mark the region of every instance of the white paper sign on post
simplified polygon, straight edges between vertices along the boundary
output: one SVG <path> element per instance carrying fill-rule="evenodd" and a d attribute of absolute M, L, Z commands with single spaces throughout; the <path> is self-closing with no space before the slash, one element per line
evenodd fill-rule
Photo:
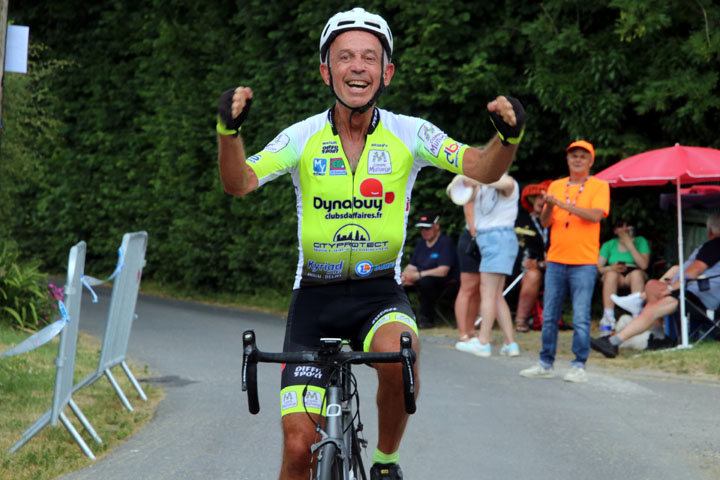
<path fill-rule="evenodd" d="M 29 42 L 29 26 L 8 25 L 6 45 L 5 64 L 5 71 L 26 74 L 27 72 L 28 46 Z"/>

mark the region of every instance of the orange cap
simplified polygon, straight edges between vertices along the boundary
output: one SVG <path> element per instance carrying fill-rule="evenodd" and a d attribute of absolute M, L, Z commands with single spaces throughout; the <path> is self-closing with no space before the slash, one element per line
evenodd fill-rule
<path fill-rule="evenodd" d="M 573 141 L 567 148 L 566 151 L 568 152 L 574 148 L 581 148 L 589 152 L 594 160 L 595 156 L 594 148 L 592 144 L 584 140 Z"/>

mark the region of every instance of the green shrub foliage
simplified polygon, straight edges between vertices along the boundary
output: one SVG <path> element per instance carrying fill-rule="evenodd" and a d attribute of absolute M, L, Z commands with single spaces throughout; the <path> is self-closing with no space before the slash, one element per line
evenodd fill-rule
<path fill-rule="evenodd" d="M 10 19 L 31 28 L 31 44 L 42 45 L 31 60 L 28 85 L 5 99 L 6 105 L 36 105 L 36 109 L 16 108 L 15 125 L 33 125 L 21 135 L 10 119 L 4 123 L 3 154 L 10 148 L 33 169 L 23 174 L 27 182 L 6 182 L 4 194 L 13 198 L 13 209 L 0 209 L 0 223 L 20 244 L 24 253 L 42 258 L 47 269 L 59 270 L 69 246 L 82 239 L 89 243 L 88 272 L 111 272 L 122 233 L 146 229 L 150 237 L 145 275 L 161 282 L 180 282 L 188 287 L 243 292 L 289 288 L 297 261 L 295 199 L 289 178 L 280 179 L 242 199 L 224 194 L 217 174 L 215 120 L 217 98 L 223 90 L 240 84 L 251 86 L 255 94 L 254 108 L 242 132 L 249 155 L 260 149 L 284 127 L 331 106 L 334 99 L 319 77 L 317 47 L 321 28 L 332 13 L 355 6 L 349 1 L 171 0 L 131 1 L 26 0 L 11 4 Z M 637 0 L 509 2 L 369 0 L 363 6 L 386 17 L 394 32 L 396 75 L 380 103 L 383 108 L 431 120 L 450 135 L 469 144 L 484 144 L 493 134 L 484 106 L 499 93 L 521 97 L 528 113 L 527 131 L 512 172 L 522 185 L 567 174 L 564 146 L 582 136 L 597 145 L 596 171 L 634 153 L 675 143 L 719 147 L 718 53 L 720 49 L 720 6 L 709 0 L 649 3 Z M 630 212 L 643 233 L 661 243 L 673 234 L 667 216 L 656 215 L 658 190 L 613 191 L 613 216 Z M 465 224 L 460 209 L 449 202 L 443 191 L 451 176 L 443 171 L 423 170 L 415 186 L 412 212 L 432 206 L 442 211 L 444 230 L 455 236 Z M 417 233 L 411 228 L 407 246 L 413 246 Z M 54 64 L 54 75 L 39 74 Z M 42 103 L 33 102 L 33 95 L 42 95 Z"/>
<path fill-rule="evenodd" d="M 12 242 L 6 242 L 0 248 L 0 324 L 21 328 L 35 330 L 50 323 L 53 319 L 55 297 L 50 295 L 56 291 L 51 292 L 46 275 L 40 272 L 38 262 L 21 262 L 17 248 Z"/>

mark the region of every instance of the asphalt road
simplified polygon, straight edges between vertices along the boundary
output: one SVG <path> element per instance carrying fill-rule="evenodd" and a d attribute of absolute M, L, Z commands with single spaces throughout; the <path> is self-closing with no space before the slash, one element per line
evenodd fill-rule
<path fill-rule="evenodd" d="M 399 455 L 407 479 L 536 479 L 540 480 L 617 479 L 720 479 L 720 382 L 702 382 L 673 377 L 602 371 L 589 364 L 589 383 L 572 385 L 561 380 L 568 365 L 556 365 L 558 378 L 546 380 L 521 378 L 517 372 L 537 361 L 537 352 L 525 352 L 518 358 L 493 357 L 485 360 L 456 351 L 450 338 L 423 335 L 420 369 L 421 389 L 417 413 L 412 417 Z M 128 354 L 134 362 L 151 367 L 151 378 L 144 379 L 162 385 L 167 395 L 158 408 L 154 421 L 107 456 L 87 468 L 62 477 L 66 480 L 97 479 L 275 479 L 279 468 L 281 445 L 279 422 L 279 365 L 261 365 L 258 369 L 261 411 L 256 417 L 248 414 L 246 399 L 240 389 L 241 332 L 249 327 L 256 330 L 259 348 L 271 351 L 281 349 L 284 319 L 274 315 L 140 296 Z M 371 456 L 376 436 L 375 380 L 371 369 L 361 367 L 354 369 L 360 384 L 362 415 Z M 109 300 L 107 293 L 100 292 L 100 303 L 93 305 L 87 296 L 82 300 L 81 329 L 102 338 Z M 126 395 L 132 404 L 141 401 L 133 390 Z M 143 371 L 134 374 L 143 379 Z"/>

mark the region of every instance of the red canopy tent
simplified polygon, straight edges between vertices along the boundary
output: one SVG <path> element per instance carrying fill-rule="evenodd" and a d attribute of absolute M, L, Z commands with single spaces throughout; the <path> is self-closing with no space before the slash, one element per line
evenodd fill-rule
<path fill-rule="evenodd" d="M 685 292 L 682 223 L 681 185 L 686 185 L 698 183 L 720 181 L 720 150 L 708 148 L 683 146 L 676 144 L 674 146 L 645 152 L 627 158 L 599 172 L 595 177 L 607 181 L 611 187 L 656 186 L 670 182 L 676 184 L 676 195 L 678 235 L 678 253 L 680 272 L 681 348 L 690 348 L 688 341 L 688 322 L 685 310 Z"/>

